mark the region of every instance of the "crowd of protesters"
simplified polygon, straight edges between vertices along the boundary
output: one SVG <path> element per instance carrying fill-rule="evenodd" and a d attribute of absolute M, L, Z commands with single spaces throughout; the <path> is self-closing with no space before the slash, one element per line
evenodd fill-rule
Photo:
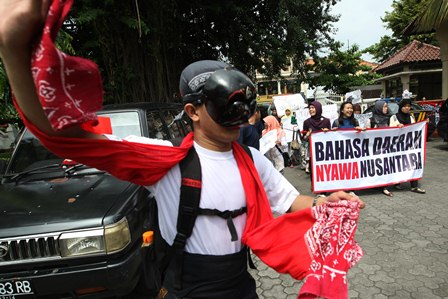
<path fill-rule="evenodd" d="M 306 172 L 312 181 L 313 168 L 310 164 L 310 145 L 309 141 L 312 133 L 333 131 L 341 129 L 353 129 L 358 131 L 362 131 L 372 128 L 400 127 L 415 123 L 415 117 L 411 113 L 411 98 L 404 97 L 399 103 L 399 109 L 397 113 L 392 114 L 386 100 L 379 100 L 375 102 L 371 117 L 364 120 L 361 126 L 355 115 L 362 113 L 361 105 L 357 103 L 352 103 L 351 99 L 342 103 L 339 109 L 339 117 L 331 123 L 330 120 L 322 115 L 322 104 L 317 101 L 311 101 L 308 105 L 310 117 L 304 121 L 302 131 L 298 132 L 299 128 L 294 113 L 290 108 L 286 108 L 283 115 L 279 115 L 277 110 L 273 104 L 270 110 L 270 115 L 259 121 L 258 124 L 265 127 L 263 133 L 259 134 L 259 138 L 263 137 L 266 133 L 272 130 L 277 130 L 277 141 L 276 146 L 268 151 L 265 155 L 274 165 L 276 169 L 283 173 L 285 167 L 298 167 Z M 297 135 L 301 146 L 297 149 L 291 149 L 291 140 L 286 140 L 285 135 L 285 131 L 291 130 L 291 126 L 285 128 L 285 124 L 291 125 L 293 121 L 293 131 L 297 131 Z M 411 191 L 417 193 L 423 194 L 427 192 L 418 186 L 418 180 L 410 181 Z M 384 185 L 381 189 L 383 194 L 389 197 L 393 197 L 393 193 L 389 190 L 391 186 Z M 398 190 L 403 190 L 402 184 L 392 184 L 392 187 Z M 289 155 L 282 154 L 287 152 Z"/>

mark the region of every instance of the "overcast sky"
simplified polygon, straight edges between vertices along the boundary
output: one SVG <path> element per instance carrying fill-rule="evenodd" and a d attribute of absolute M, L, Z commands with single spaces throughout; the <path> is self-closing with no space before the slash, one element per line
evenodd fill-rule
<path fill-rule="evenodd" d="M 381 21 L 381 17 L 384 17 L 386 11 L 390 12 L 392 9 L 391 7 L 393 0 L 341 0 L 332 8 L 332 14 L 340 15 L 340 20 L 334 25 L 338 30 L 335 36 L 336 40 L 343 42 L 345 46 L 349 45 L 358 44 L 362 50 L 378 42 L 383 35 L 391 35 L 392 32 L 384 27 L 384 23 Z M 363 58 L 370 61 L 373 61 L 370 55 L 364 55 Z"/>

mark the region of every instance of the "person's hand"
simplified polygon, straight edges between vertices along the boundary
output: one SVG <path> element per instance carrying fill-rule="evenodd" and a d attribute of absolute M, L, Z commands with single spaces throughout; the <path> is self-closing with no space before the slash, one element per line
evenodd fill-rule
<path fill-rule="evenodd" d="M 398 124 L 399 129 L 400 128 L 404 127 L 404 125 L 400 123 L 401 124 Z"/>
<path fill-rule="evenodd" d="M 334 131 L 338 130 L 338 127 L 335 127 L 331 128 L 332 131 Z"/>
<path fill-rule="evenodd" d="M 0 54 L 1 56 L 22 51 L 30 51 L 33 42 L 39 29 L 41 29 L 47 14 L 51 0 L 0 0 Z"/>
<path fill-rule="evenodd" d="M 310 130 L 306 133 L 306 137 L 308 138 L 311 134 L 312 133 L 312 129 L 308 129 Z"/>
<path fill-rule="evenodd" d="M 322 131 L 324 132 L 328 132 L 330 130 L 327 128 L 323 128 Z"/>
<path fill-rule="evenodd" d="M 365 129 L 367 128 L 362 128 L 358 126 L 359 127 L 355 127 L 355 129 L 359 132 L 367 130 Z"/>
<path fill-rule="evenodd" d="M 341 200 L 344 200 L 355 201 L 359 202 L 359 206 L 362 210 L 365 206 L 365 203 L 356 195 L 353 193 L 347 193 L 343 191 L 339 191 L 332 193 L 328 196 L 323 198 L 327 202 L 337 202 Z"/>

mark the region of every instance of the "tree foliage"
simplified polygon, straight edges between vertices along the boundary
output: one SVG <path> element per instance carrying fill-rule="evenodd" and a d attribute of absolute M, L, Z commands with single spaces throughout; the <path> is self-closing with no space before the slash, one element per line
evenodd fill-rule
<path fill-rule="evenodd" d="M 72 45 L 78 55 L 91 58 L 98 64 L 102 73 L 106 95 L 106 102 L 126 102 L 149 101 L 158 102 L 173 101 L 173 96 L 178 90 L 178 80 L 180 72 L 187 64 L 200 59 L 218 59 L 227 61 L 250 75 L 254 75 L 256 68 L 269 76 L 275 76 L 288 63 L 291 56 L 294 60 L 294 64 L 299 70 L 304 70 L 306 53 L 313 56 L 330 41 L 331 23 L 338 19 L 330 14 L 330 8 L 339 0 L 268 0 L 224 1 L 194 0 L 190 1 L 172 0 L 159 1 L 151 0 L 120 1 L 116 0 L 97 1 L 84 0 L 75 2 L 71 15 L 71 22 L 66 23 L 65 29 L 73 38 Z"/>
<path fill-rule="evenodd" d="M 390 57 L 400 49 L 415 39 L 429 44 L 438 45 L 437 41 L 434 34 L 403 35 L 403 31 L 409 24 L 421 11 L 425 9 L 428 3 L 428 0 L 394 0 L 392 6 L 393 10 L 386 13 L 382 20 L 386 25 L 384 26 L 392 31 L 392 35 L 390 36 L 386 35 L 381 37 L 379 42 L 365 49 L 365 51 L 373 55 L 374 59 L 380 62 L 384 61 Z"/>
<path fill-rule="evenodd" d="M 323 58 L 318 59 L 313 67 L 316 75 L 309 78 L 308 81 L 314 86 L 324 86 L 324 90 L 331 90 L 339 94 L 343 94 L 351 90 L 351 87 L 356 86 L 362 86 L 372 84 L 374 79 L 380 77 L 377 74 L 369 72 L 371 68 L 360 63 L 363 52 L 359 50 L 359 46 L 355 44 L 350 47 L 345 51 L 343 50 L 344 44 L 339 42 L 331 43 L 329 55 Z"/>
<path fill-rule="evenodd" d="M 305 72 L 305 57 L 309 55 L 316 57 L 320 49 L 327 46 L 331 40 L 332 24 L 338 18 L 330 14 L 330 9 L 338 0 L 268 0 L 224 1 L 194 0 L 190 1 L 172 0 L 159 1 L 151 0 L 135 0 L 131 1 L 107 0 L 102 1 L 84 0 L 74 2 L 69 18 L 65 23 L 56 43 L 64 52 L 90 58 L 98 64 L 103 78 L 106 103 L 149 101 L 158 102 L 172 101 L 178 90 L 178 80 L 180 72 L 188 64 L 199 59 L 218 59 L 227 61 L 254 77 L 256 69 L 269 76 L 277 76 L 292 58 L 297 71 L 303 76 Z M 9 108 L 1 111 L 10 111 L 11 105 L 9 86 L 2 66 L 0 63 L 0 100 Z"/>

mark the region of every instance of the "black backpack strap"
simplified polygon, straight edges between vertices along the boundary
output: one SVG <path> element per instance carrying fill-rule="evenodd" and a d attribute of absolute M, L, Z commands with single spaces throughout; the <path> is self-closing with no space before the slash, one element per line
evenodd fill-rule
<path fill-rule="evenodd" d="M 215 209 L 207 209 L 199 208 L 199 209 L 198 213 L 201 215 L 218 216 L 226 220 L 231 236 L 231 241 L 233 242 L 238 240 L 238 235 L 235 226 L 232 219 L 243 214 L 247 212 L 247 207 L 242 207 L 242 208 L 235 210 L 231 211 L 227 210 L 226 211 L 222 211 Z"/>
<path fill-rule="evenodd" d="M 193 146 L 185 158 L 179 163 L 182 177 L 179 207 L 177 225 L 177 233 L 173 245 L 175 264 L 175 277 L 174 286 L 177 290 L 182 288 L 182 281 L 183 259 L 185 245 L 187 240 L 191 234 L 198 214 L 198 210 L 201 193 L 201 187 L 202 183 L 201 178 L 201 168 L 199 158 Z"/>

